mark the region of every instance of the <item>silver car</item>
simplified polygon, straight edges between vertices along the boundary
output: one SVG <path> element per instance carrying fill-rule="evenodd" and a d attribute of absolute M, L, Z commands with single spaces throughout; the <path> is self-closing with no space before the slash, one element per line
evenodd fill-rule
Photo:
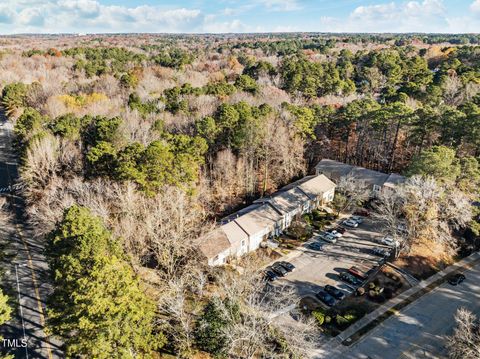
<path fill-rule="evenodd" d="M 328 233 L 322 233 L 319 237 L 323 240 L 330 243 L 336 243 L 337 239 L 332 235 Z"/>
<path fill-rule="evenodd" d="M 348 220 L 343 221 L 343 224 L 346 226 L 354 228 L 358 227 L 358 222 L 355 221 L 351 219 L 346 219 Z"/>
<path fill-rule="evenodd" d="M 393 238 L 393 237 L 389 235 L 386 235 L 379 241 L 383 244 L 389 246 L 397 247 L 399 246 L 399 242 Z"/>

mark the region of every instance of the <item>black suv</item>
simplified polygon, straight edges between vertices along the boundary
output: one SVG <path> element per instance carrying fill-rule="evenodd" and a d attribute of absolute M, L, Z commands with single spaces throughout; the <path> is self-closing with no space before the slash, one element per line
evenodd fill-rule
<path fill-rule="evenodd" d="M 339 275 L 340 279 L 352 285 L 357 286 L 361 285 L 362 282 L 357 278 L 353 276 L 353 275 L 346 272 L 344 272 Z"/>
<path fill-rule="evenodd" d="M 288 272 L 292 272 L 296 267 L 292 264 L 288 262 L 284 261 L 281 261 L 274 263 L 280 265 L 285 268 Z"/>
<path fill-rule="evenodd" d="M 289 271 L 284 267 L 278 263 L 274 263 L 271 267 L 272 270 L 280 276 L 282 277 L 288 274 Z"/>
<path fill-rule="evenodd" d="M 264 271 L 264 279 L 267 281 L 271 281 L 269 282 L 275 281 L 278 277 L 278 276 L 272 269 L 268 268 Z"/>
<path fill-rule="evenodd" d="M 341 300 L 345 298 L 345 294 L 337 288 L 333 286 L 329 285 L 326 285 L 324 288 L 325 292 L 326 292 L 336 299 L 339 300 Z"/>
<path fill-rule="evenodd" d="M 466 278 L 463 274 L 459 273 L 458 273 L 449 278 L 448 281 L 451 285 L 457 285 L 463 282 Z"/>
<path fill-rule="evenodd" d="M 335 305 L 335 299 L 329 294 L 326 291 L 320 290 L 316 295 L 317 298 L 328 306 L 332 306 Z"/>

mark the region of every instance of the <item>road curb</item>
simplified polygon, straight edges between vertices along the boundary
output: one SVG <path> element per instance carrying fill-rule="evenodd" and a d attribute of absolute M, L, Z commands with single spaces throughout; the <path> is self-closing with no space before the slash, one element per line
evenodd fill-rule
<path fill-rule="evenodd" d="M 466 268 L 471 264 L 475 263 L 480 260 L 480 253 L 477 252 L 469 256 L 422 281 L 415 286 L 407 290 L 396 297 L 365 316 L 336 337 L 339 340 L 345 345 L 350 345 L 356 342 L 364 335 L 374 328 L 379 324 L 389 317 L 392 313 L 386 317 L 381 321 L 364 332 L 356 338 L 352 338 L 360 331 L 370 325 L 379 318 L 389 313 L 394 311 L 395 307 L 399 306 L 403 303 L 408 302 L 405 306 L 410 304 L 409 299 L 416 296 L 418 294 L 422 294 L 417 298 L 413 298 L 415 300 L 442 284 L 445 277 L 453 272 Z M 427 290 L 431 285 L 436 284 L 433 288 Z"/>

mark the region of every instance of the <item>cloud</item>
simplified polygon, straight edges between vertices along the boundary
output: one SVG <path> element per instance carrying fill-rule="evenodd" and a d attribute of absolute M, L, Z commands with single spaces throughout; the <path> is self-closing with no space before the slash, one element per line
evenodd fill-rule
<path fill-rule="evenodd" d="M 297 0 L 260 0 L 260 3 L 266 7 L 268 9 L 274 11 L 290 11 L 299 10 L 302 8 L 298 2 Z"/>
<path fill-rule="evenodd" d="M 480 15 L 480 0 L 475 0 L 470 6 L 471 11 L 476 12 L 474 13 L 479 13 Z"/>
<path fill-rule="evenodd" d="M 95 0 L 49 0 L 45 1 L 29 0 L 5 0 L 0 6 L 0 32 L 5 33 L 30 32 L 48 33 L 69 32 L 132 32 L 200 32 L 205 21 L 205 16 L 199 9 L 188 9 L 184 8 L 166 9 L 159 6 L 153 6 L 145 5 L 133 7 L 110 5 L 104 5 Z"/>
<path fill-rule="evenodd" d="M 360 6 L 353 10 L 347 21 L 346 26 L 350 31 L 398 32 L 423 32 L 438 31 L 445 28 L 447 21 L 445 15 L 445 9 L 441 0 L 425 0 L 421 2 L 417 1 L 411 1 L 399 4 L 396 2 L 366 6 Z"/>
<path fill-rule="evenodd" d="M 477 32 L 480 27 L 480 0 L 469 0 L 463 6 L 463 15 L 454 15 L 443 6 L 448 2 L 441 0 L 385 0 L 370 0 L 367 5 L 352 7 L 349 14 L 340 17 L 327 12 L 320 12 L 320 3 L 331 5 L 331 1 L 321 0 L 305 2 L 308 6 L 302 6 L 303 0 L 246 0 L 241 3 L 233 0 L 224 0 L 220 1 L 225 7 L 205 7 L 205 12 L 200 8 L 189 8 L 172 5 L 120 5 L 106 4 L 106 0 L 0 0 L 0 33 L 56 33 L 69 32 L 74 33 L 153 32 L 166 33 L 179 32 L 202 33 L 207 32 L 304 31 L 356 32 Z M 288 18 L 277 12 L 292 12 Z M 171 1 L 150 2 L 160 4 L 172 3 Z M 195 5 L 204 1 L 193 1 Z M 124 4 L 131 4 L 132 2 L 123 1 Z M 336 4 L 344 2 L 336 0 Z M 275 21 L 276 17 L 283 21 Z"/>
<path fill-rule="evenodd" d="M 480 27 L 480 17 L 470 13 L 453 16 L 447 9 L 442 0 L 425 0 L 421 1 L 393 1 L 386 3 L 379 3 L 366 6 L 359 6 L 354 9 L 344 18 L 332 16 L 324 16 L 319 19 L 317 23 L 317 28 L 312 31 L 340 32 L 409 33 L 413 32 L 434 33 L 462 33 L 477 32 Z M 477 0 L 469 6 L 472 12 L 476 6 L 480 4 L 480 0 Z M 478 10 L 480 15 L 480 5 Z"/>
<path fill-rule="evenodd" d="M 243 23 L 240 20 L 236 19 L 232 21 L 219 22 L 211 21 L 213 22 L 208 21 L 210 17 L 207 17 L 205 23 L 203 27 L 203 32 L 214 33 L 240 33 L 248 31 L 248 27 Z"/>

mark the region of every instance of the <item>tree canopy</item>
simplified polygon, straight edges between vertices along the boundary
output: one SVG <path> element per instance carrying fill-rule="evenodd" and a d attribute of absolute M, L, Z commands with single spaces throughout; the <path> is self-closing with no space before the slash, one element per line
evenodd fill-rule
<path fill-rule="evenodd" d="M 66 354 L 70 357 L 79 356 L 101 358 L 124 358 L 151 357 L 152 352 L 162 346 L 164 342 L 163 334 L 154 331 L 155 305 L 145 294 L 139 281 L 117 242 L 103 224 L 100 218 L 94 216 L 88 209 L 74 205 L 66 210 L 62 220 L 48 238 L 48 254 L 50 269 L 54 286 L 54 293 L 49 297 L 48 324 L 52 332 L 64 339 Z"/>

